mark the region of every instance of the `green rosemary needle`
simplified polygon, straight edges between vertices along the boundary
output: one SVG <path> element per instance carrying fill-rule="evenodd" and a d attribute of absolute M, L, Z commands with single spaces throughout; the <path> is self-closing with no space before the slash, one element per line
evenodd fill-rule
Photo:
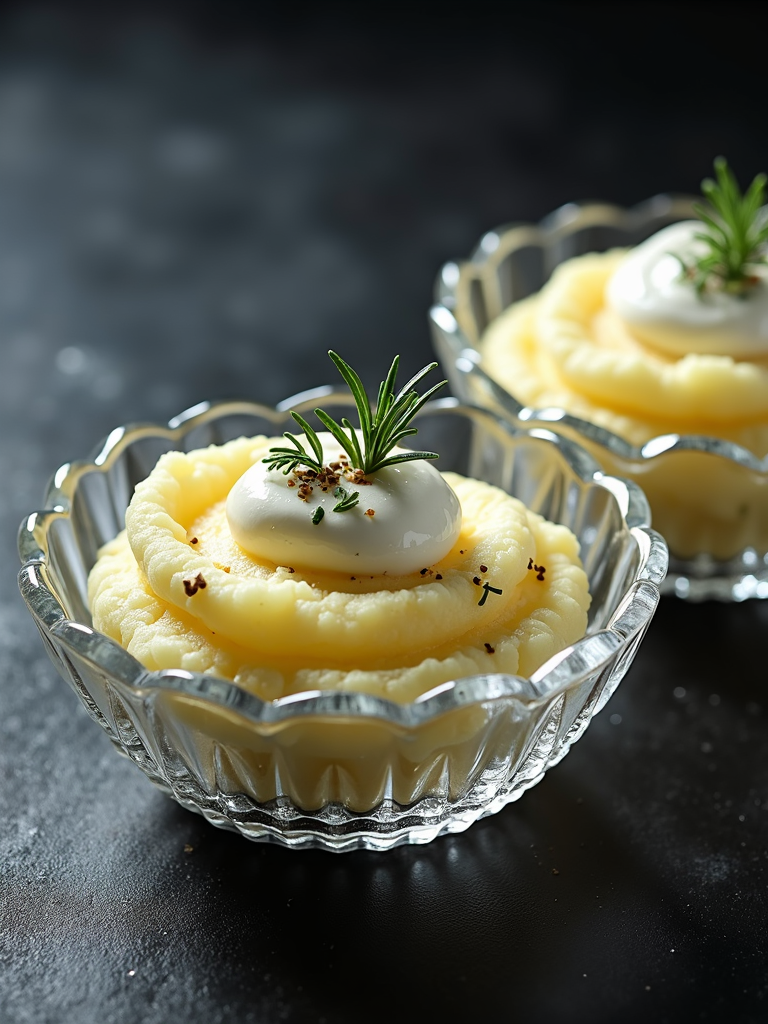
<path fill-rule="evenodd" d="M 355 491 L 350 494 L 343 486 L 338 486 L 333 491 L 334 497 L 339 500 L 332 510 L 334 512 L 342 512 L 347 511 L 355 507 L 359 502 L 359 492 Z"/>
<path fill-rule="evenodd" d="M 707 252 L 689 262 L 678 256 L 681 264 L 683 279 L 690 281 L 701 296 L 708 291 L 723 291 L 739 296 L 746 296 L 757 280 L 754 272 L 756 267 L 767 264 L 766 247 L 768 243 L 768 219 L 763 210 L 766 174 L 758 174 L 743 196 L 735 177 L 724 157 L 717 157 L 714 162 L 716 180 L 706 179 L 701 184 L 702 193 L 709 204 L 694 203 L 694 211 L 703 223 L 703 229 L 693 237 L 706 244 Z"/>
<path fill-rule="evenodd" d="M 292 411 L 291 415 L 303 430 L 312 448 L 315 458 L 308 454 L 296 436 L 286 431 L 283 435 L 293 444 L 293 449 L 289 448 L 272 447 L 268 450 L 275 454 L 265 457 L 262 461 L 268 464 L 271 469 L 284 469 L 285 476 L 301 464 L 305 465 L 317 472 L 321 471 L 323 467 L 323 457 L 322 446 L 314 430 L 300 414 Z"/>
<path fill-rule="evenodd" d="M 354 399 L 360 423 L 360 436 L 345 416 L 338 422 L 320 408 L 314 410 L 316 416 L 348 455 L 352 469 L 360 469 L 367 476 L 385 467 L 419 459 L 437 459 L 437 453 L 424 451 L 410 451 L 391 454 L 393 449 L 406 437 L 416 434 L 418 429 L 409 425 L 416 414 L 447 382 L 441 381 L 420 396 L 415 388 L 427 374 L 438 365 L 434 362 L 424 367 L 396 393 L 395 386 L 400 356 L 395 356 L 385 379 L 379 387 L 376 409 L 372 411 L 370 401 L 358 374 L 332 349 L 328 354 L 349 387 Z M 271 468 L 282 469 L 286 475 L 302 464 L 320 473 L 323 468 L 322 446 L 314 429 L 297 412 L 291 412 L 293 419 L 299 424 L 308 442 L 310 453 L 295 435 L 288 432 L 284 435 L 293 447 L 273 447 L 263 460 Z"/>

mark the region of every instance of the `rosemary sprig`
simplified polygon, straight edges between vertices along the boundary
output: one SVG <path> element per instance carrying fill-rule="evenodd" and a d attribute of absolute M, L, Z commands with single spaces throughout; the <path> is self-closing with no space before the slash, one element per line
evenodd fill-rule
<path fill-rule="evenodd" d="M 694 211 L 705 227 L 693 237 L 707 245 L 706 253 L 687 262 L 679 256 L 683 278 L 691 282 L 700 296 L 709 291 L 723 291 L 739 296 L 746 296 L 757 280 L 754 272 L 756 267 L 767 264 L 766 247 L 768 243 L 768 219 L 762 211 L 766 181 L 766 174 L 758 174 L 743 196 L 733 173 L 724 157 L 717 157 L 714 162 L 716 181 L 706 178 L 701 185 L 702 192 L 709 205 L 694 203 Z"/>
<path fill-rule="evenodd" d="M 305 465 L 317 472 L 321 472 L 323 461 L 322 446 L 314 430 L 300 414 L 292 411 L 291 415 L 303 430 L 312 448 L 315 458 L 308 454 L 296 436 L 286 431 L 284 435 L 294 447 L 290 448 L 273 447 L 268 450 L 274 454 L 264 458 L 263 462 L 268 463 L 271 469 L 284 469 L 285 476 L 301 464 Z"/>
<path fill-rule="evenodd" d="M 316 416 L 348 455 L 352 468 L 359 469 L 367 476 L 387 466 L 419 459 L 437 459 L 437 452 L 413 451 L 389 454 L 404 438 L 416 434 L 418 429 L 409 425 L 415 414 L 448 382 L 442 381 L 420 396 L 415 387 L 438 364 L 434 362 L 424 367 L 395 394 L 395 385 L 399 364 L 399 356 L 395 356 L 385 379 L 379 387 L 376 409 L 372 412 L 370 401 L 358 374 L 335 352 L 329 351 L 329 355 L 352 392 L 359 417 L 361 439 L 348 419 L 344 417 L 338 422 L 320 408 L 314 410 Z M 292 416 L 302 429 L 313 454 L 308 451 L 297 437 L 286 431 L 285 436 L 293 447 L 273 447 L 263 461 L 273 468 L 282 468 L 286 475 L 302 464 L 321 473 L 323 457 L 321 442 L 312 427 L 295 411 Z"/>

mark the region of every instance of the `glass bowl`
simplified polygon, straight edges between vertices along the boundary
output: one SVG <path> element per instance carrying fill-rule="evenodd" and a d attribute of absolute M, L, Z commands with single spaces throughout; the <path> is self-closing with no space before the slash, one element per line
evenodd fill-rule
<path fill-rule="evenodd" d="M 436 304 L 429 312 L 435 347 L 454 393 L 460 398 L 504 413 L 517 425 L 541 424 L 583 445 L 609 474 L 632 479 L 641 485 L 650 502 L 654 525 L 664 536 L 670 548 L 670 569 L 663 589 L 689 601 L 713 598 L 729 601 L 768 597 L 768 457 L 760 459 L 744 447 L 720 438 L 670 433 L 652 438 L 639 447 L 607 429 L 556 408 L 527 408 L 486 373 L 477 343 L 489 323 L 513 303 L 539 291 L 559 264 L 576 255 L 635 245 L 668 224 L 692 217 L 691 198 L 658 196 L 630 210 L 607 204 L 565 205 L 537 225 L 511 225 L 487 233 L 467 262 L 445 264 L 436 282 Z M 692 542 L 692 522 L 705 542 Z"/>
<path fill-rule="evenodd" d="M 31 513 L 19 529 L 20 589 L 54 664 L 116 746 L 165 792 L 218 826 L 293 848 L 386 849 L 404 843 L 424 843 L 443 833 L 458 832 L 517 798 L 563 757 L 624 676 L 654 612 L 667 566 L 666 544 L 649 526 L 648 504 L 637 485 L 603 475 L 583 449 L 547 430 L 515 429 L 505 417 L 449 399 L 433 402 L 419 415 L 420 443 L 440 446 L 440 466 L 499 485 L 548 518 L 569 526 L 578 536 L 592 596 L 587 636 L 548 661 L 530 679 L 490 673 L 445 683 L 406 705 L 360 693 L 312 691 L 265 702 L 228 681 L 182 670 L 148 671 L 114 641 L 93 630 L 86 595 L 86 579 L 101 546 L 124 527 L 124 514 L 135 487 L 167 449 L 188 450 L 260 433 L 277 434 L 289 426 L 288 408 L 308 413 L 321 399 L 324 409 L 349 405 L 349 399 L 324 388 L 298 396 L 275 409 L 245 402 L 198 405 L 164 426 L 136 425 L 115 429 L 90 459 L 65 465 L 55 474 L 45 499 L 45 510 Z"/>

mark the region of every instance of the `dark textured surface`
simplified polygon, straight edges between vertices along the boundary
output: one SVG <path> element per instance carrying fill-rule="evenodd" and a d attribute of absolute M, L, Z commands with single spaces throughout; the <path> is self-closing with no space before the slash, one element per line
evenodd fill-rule
<path fill-rule="evenodd" d="M 145 1022 L 471 1020 L 564 1022 L 764 1020 L 768 1014 L 765 925 L 768 908 L 768 784 L 765 658 L 768 607 L 663 604 L 630 675 L 572 753 L 520 802 L 462 835 L 382 855 L 293 853 L 247 843 L 174 806 L 114 751 L 52 668 L 15 589 L 15 530 L 60 462 L 86 454 L 117 422 L 165 419 L 198 400 L 241 395 L 271 402 L 329 379 L 325 348 L 338 347 L 373 382 L 397 349 L 410 371 L 430 358 L 425 314 L 439 264 L 469 251 L 483 230 L 503 221 L 538 218 L 566 200 L 597 196 L 632 203 L 662 189 L 693 192 L 717 151 L 727 153 L 743 181 L 767 164 L 759 5 L 698 6 L 628 4 L 632 41 L 611 32 L 611 5 L 519 5 L 513 27 L 479 7 L 470 26 L 445 13 L 430 32 L 404 34 L 383 16 L 370 32 L 351 27 L 342 11 L 265 18 L 190 3 L 183 14 L 148 7 L 106 17 L 89 8 L 26 4 L 3 9 L 0 48 L 0 544 L 6 568 L 0 592 L 0 1018 L 3 1024 Z"/>

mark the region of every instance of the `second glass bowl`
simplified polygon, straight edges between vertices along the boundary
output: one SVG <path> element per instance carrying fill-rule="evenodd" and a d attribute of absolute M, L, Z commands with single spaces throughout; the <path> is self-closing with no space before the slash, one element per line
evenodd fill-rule
<path fill-rule="evenodd" d="M 659 196 L 631 210 L 607 204 L 565 205 L 538 225 L 514 225 L 486 233 L 468 261 L 445 264 L 436 284 L 436 304 L 430 312 L 435 348 L 455 394 L 465 401 L 479 404 L 508 416 L 513 424 L 545 426 L 583 445 L 610 474 L 632 479 L 641 485 L 650 502 L 654 526 L 666 537 L 670 550 L 670 569 L 664 589 L 686 599 L 742 600 L 751 597 L 768 598 L 768 458 L 762 460 L 745 448 L 717 437 L 668 433 L 636 446 L 611 431 L 558 408 L 528 408 L 486 373 L 477 344 L 488 325 L 512 304 L 539 291 L 559 264 L 577 255 L 636 245 L 668 224 L 692 217 L 691 199 Z M 690 551 L 690 524 L 695 521 L 700 535 L 710 538 L 705 550 Z"/>

